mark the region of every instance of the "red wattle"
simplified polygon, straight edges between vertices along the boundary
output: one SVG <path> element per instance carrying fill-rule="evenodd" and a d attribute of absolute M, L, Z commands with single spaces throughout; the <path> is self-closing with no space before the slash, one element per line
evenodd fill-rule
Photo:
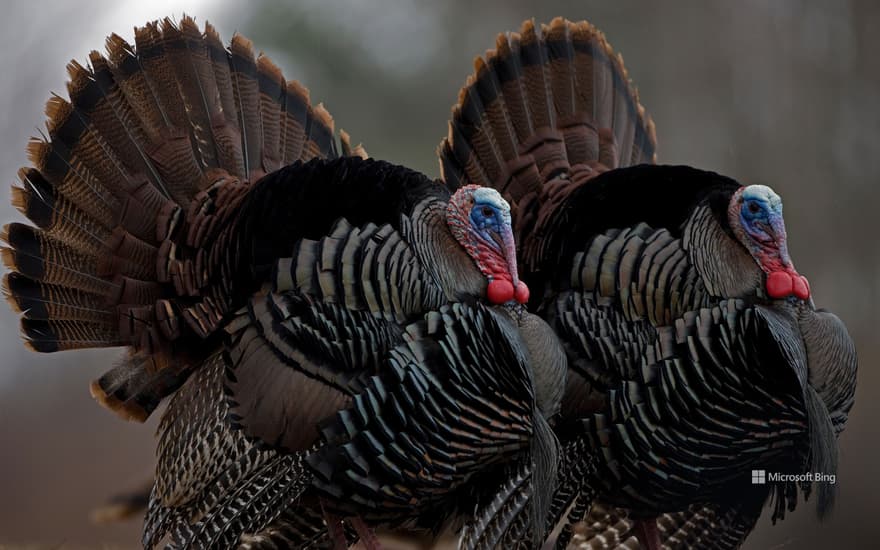
<path fill-rule="evenodd" d="M 766 282 L 766 288 L 768 295 L 772 298 L 777 299 L 786 297 L 792 294 L 793 290 L 793 278 L 789 273 L 782 271 L 775 271 L 768 274 Z"/>
<path fill-rule="evenodd" d="M 766 289 L 768 294 L 771 298 L 778 299 L 787 297 L 793 295 L 800 299 L 805 300 L 810 299 L 810 288 L 808 280 L 804 276 L 800 275 L 796 272 L 782 271 L 774 271 L 768 274 L 766 282 Z"/>
<path fill-rule="evenodd" d="M 487 291 L 487 297 L 491 303 L 498 305 L 506 303 L 513 299 L 515 294 L 513 285 L 510 281 L 501 279 L 494 279 L 488 284 Z"/>
<path fill-rule="evenodd" d="M 523 281 L 519 281 L 516 287 L 515 292 L 515 298 L 518 303 L 522 304 L 526 304 L 529 300 L 530 292 L 528 287 Z"/>
<path fill-rule="evenodd" d="M 806 300 L 810 298 L 810 288 L 808 280 L 803 276 L 799 275 L 797 276 L 793 276 L 793 291 L 795 295 L 802 300 Z"/>

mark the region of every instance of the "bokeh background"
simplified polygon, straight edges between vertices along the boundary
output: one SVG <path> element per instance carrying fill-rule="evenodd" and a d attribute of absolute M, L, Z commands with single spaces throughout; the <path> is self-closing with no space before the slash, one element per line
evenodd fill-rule
<path fill-rule="evenodd" d="M 623 56 L 643 101 L 657 123 L 660 161 L 712 169 L 746 182 L 770 183 L 784 198 L 791 252 L 800 272 L 809 276 L 817 304 L 835 311 L 846 321 L 857 344 L 861 365 L 856 405 L 842 439 L 838 505 L 831 519 L 820 526 L 809 504 L 774 528 L 766 515 L 746 545 L 750 548 L 877 548 L 876 514 L 880 506 L 880 431 L 878 427 L 880 336 L 880 247 L 877 229 L 880 189 L 880 4 L 868 0 L 831 2 L 788 0 L 633 2 L 491 0 L 353 0 L 136 2 L 84 0 L 69 3 L 15 0 L 0 10 L 0 181 L 12 184 L 17 168 L 26 163 L 24 144 L 43 124 L 43 105 L 50 91 L 64 93 L 65 63 L 103 45 L 103 39 L 111 30 L 131 39 L 133 27 L 153 18 L 186 13 L 212 21 L 227 41 L 238 30 L 281 65 L 287 77 L 303 81 L 356 141 L 362 139 L 370 154 L 439 176 L 435 150 L 445 131 L 449 110 L 476 56 L 493 45 L 496 32 L 516 30 L 526 17 L 546 22 L 556 15 L 593 21 Z M 28 544 L 49 548 L 137 547 L 140 522 L 98 528 L 89 522 L 89 511 L 112 493 L 145 480 L 152 465 L 154 421 L 145 425 L 127 424 L 102 410 L 89 398 L 88 382 L 108 367 L 117 352 L 84 352 L 47 356 L 26 352 L 18 339 L 17 319 L 6 307 L 0 307 L 0 546 Z M 0 217 L 5 222 L 19 218 L 3 196 Z"/>

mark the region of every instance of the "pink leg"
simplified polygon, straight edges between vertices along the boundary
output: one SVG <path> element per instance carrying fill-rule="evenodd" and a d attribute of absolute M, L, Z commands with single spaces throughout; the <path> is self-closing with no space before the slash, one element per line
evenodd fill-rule
<path fill-rule="evenodd" d="M 638 540 L 642 547 L 648 550 L 661 550 L 661 544 L 660 535 L 655 518 L 649 519 L 639 519 L 635 520 L 635 528 Z"/>
<path fill-rule="evenodd" d="M 345 535 L 342 520 L 340 517 L 327 511 L 326 507 L 321 502 L 321 506 L 325 521 L 328 531 L 328 535 L 333 544 L 334 550 L 348 550 L 348 542 Z"/>
<path fill-rule="evenodd" d="M 371 528 L 359 517 L 352 517 L 354 518 L 349 518 L 352 526 L 353 526 L 364 546 L 365 550 L 382 550 L 382 545 Z"/>

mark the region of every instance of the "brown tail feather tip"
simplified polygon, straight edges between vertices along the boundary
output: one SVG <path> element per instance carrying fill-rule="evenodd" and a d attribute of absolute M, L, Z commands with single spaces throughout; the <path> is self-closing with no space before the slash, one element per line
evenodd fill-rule
<path fill-rule="evenodd" d="M 310 93 L 308 89 L 303 85 L 299 82 L 295 80 L 291 80 L 287 82 L 287 93 L 290 95 L 294 95 L 302 99 L 305 104 L 310 104 Z"/>
<path fill-rule="evenodd" d="M 345 156 L 356 156 L 366 160 L 369 156 L 361 142 L 352 148 L 350 136 L 346 131 L 340 129 L 339 133 L 344 157 Z"/>
<path fill-rule="evenodd" d="M 214 40 L 221 41 L 220 34 L 216 29 L 210 22 L 206 21 L 204 25 L 204 32 L 207 38 L 213 41 Z"/>
<path fill-rule="evenodd" d="M 14 271 L 15 267 L 14 252 L 9 248 L 2 248 L 0 251 L 0 258 L 6 269 L 10 271 Z M 0 240 L 2 240 L 4 236 L 0 236 Z"/>
<path fill-rule="evenodd" d="M 101 385 L 101 378 L 91 382 L 90 387 L 90 394 L 101 406 L 115 413 L 125 420 L 142 423 L 148 418 L 149 413 L 138 405 L 132 402 L 123 402 L 113 395 L 106 392 Z"/>
<path fill-rule="evenodd" d="M 0 258 L 8 271 L 17 271 L 15 257 L 15 252 L 10 241 L 10 228 L 11 224 L 5 224 L 0 231 Z"/>
<path fill-rule="evenodd" d="M 194 37 L 201 38 L 201 32 L 199 27 L 194 17 L 186 14 L 183 14 L 180 22 L 178 26 L 181 31 Z"/>
<path fill-rule="evenodd" d="M 127 41 L 117 34 L 113 33 L 105 39 L 105 46 L 109 60 L 112 65 L 117 66 L 129 55 L 135 50 Z"/>
<path fill-rule="evenodd" d="M 51 146 L 44 140 L 40 138 L 33 137 L 27 142 L 26 149 L 28 160 L 36 167 L 42 167 L 45 163 L 45 158 Z"/>
<path fill-rule="evenodd" d="M 69 80 L 67 85 L 69 93 L 82 88 L 86 83 L 84 79 L 88 77 L 88 70 L 75 59 L 69 62 L 66 67 Z M 100 55 L 93 50 L 90 54 L 90 58 L 95 55 Z"/>
<path fill-rule="evenodd" d="M 14 208 L 23 214 L 27 215 L 28 201 L 28 196 L 26 190 L 19 186 L 13 185 L 11 188 L 11 203 Z"/>
<path fill-rule="evenodd" d="M 334 120 L 333 118 L 324 106 L 323 103 L 318 103 L 314 109 L 315 118 L 330 130 L 331 134 L 334 132 Z"/>
<path fill-rule="evenodd" d="M 256 64 L 259 72 L 268 76 L 274 81 L 278 83 L 283 83 L 284 81 L 283 74 L 280 68 L 267 56 L 261 51 L 256 60 Z"/>
<path fill-rule="evenodd" d="M 230 52 L 241 54 L 245 57 L 254 58 L 254 49 L 252 41 L 243 35 L 235 33 L 232 38 L 230 48 Z"/>
<path fill-rule="evenodd" d="M 73 107 L 66 99 L 56 94 L 53 94 L 47 101 L 44 111 L 47 118 L 46 125 L 51 136 L 54 135 L 59 128 L 69 119 L 73 112 Z"/>
<path fill-rule="evenodd" d="M 152 43 L 158 33 L 158 28 L 157 21 L 148 22 L 142 27 L 135 27 L 134 32 L 136 46 L 145 45 Z"/>

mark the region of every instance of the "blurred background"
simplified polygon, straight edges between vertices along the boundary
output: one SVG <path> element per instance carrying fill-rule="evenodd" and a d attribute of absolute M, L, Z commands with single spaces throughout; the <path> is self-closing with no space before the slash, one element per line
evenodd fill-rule
<path fill-rule="evenodd" d="M 17 168 L 25 164 L 24 144 L 43 127 L 43 107 L 50 91 L 65 94 L 65 63 L 102 47 L 104 36 L 115 31 L 132 41 L 132 28 L 150 19 L 185 13 L 213 22 L 227 42 L 236 31 L 247 35 L 283 69 L 285 76 L 307 84 L 315 101 L 323 101 L 338 123 L 375 156 L 439 176 L 435 150 L 445 133 L 449 110 L 476 56 L 492 46 L 497 32 L 517 29 L 526 17 L 546 22 L 557 15 L 594 22 L 623 56 L 644 104 L 656 121 L 660 162 L 688 164 L 724 173 L 743 182 L 771 184 L 784 198 L 790 249 L 800 272 L 809 276 L 817 305 L 833 310 L 845 320 L 857 344 L 861 366 L 856 404 L 842 438 L 838 504 L 830 520 L 819 525 L 809 504 L 774 528 L 765 515 L 746 548 L 878 548 L 875 522 L 880 503 L 880 431 L 877 420 L 880 409 L 880 330 L 880 246 L 877 228 L 880 199 L 880 43 L 880 4 L 866 0 L 834 2 L 783 0 L 637 2 L 484 0 L 324 0 L 224 2 L 206 0 L 134 2 L 86 0 L 69 3 L 15 0 L 4 4 L 0 33 L 0 181 L 12 184 Z M 138 547 L 140 521 L 100 528 L 89 523 L 89 511 L 114 492 L 145 480 L 152 466 L 155 423 L 126 424 L 92 402 L 87 384 L 109 366 L 117 352 L 85 352 L 48 356 L 26 352 L 18 339 L 18 320 L 5 305 L 0 308 L 0 546 L 28 544 L 47 548 Z M 1 191 L 0 220 L 19 219 Z"/>

